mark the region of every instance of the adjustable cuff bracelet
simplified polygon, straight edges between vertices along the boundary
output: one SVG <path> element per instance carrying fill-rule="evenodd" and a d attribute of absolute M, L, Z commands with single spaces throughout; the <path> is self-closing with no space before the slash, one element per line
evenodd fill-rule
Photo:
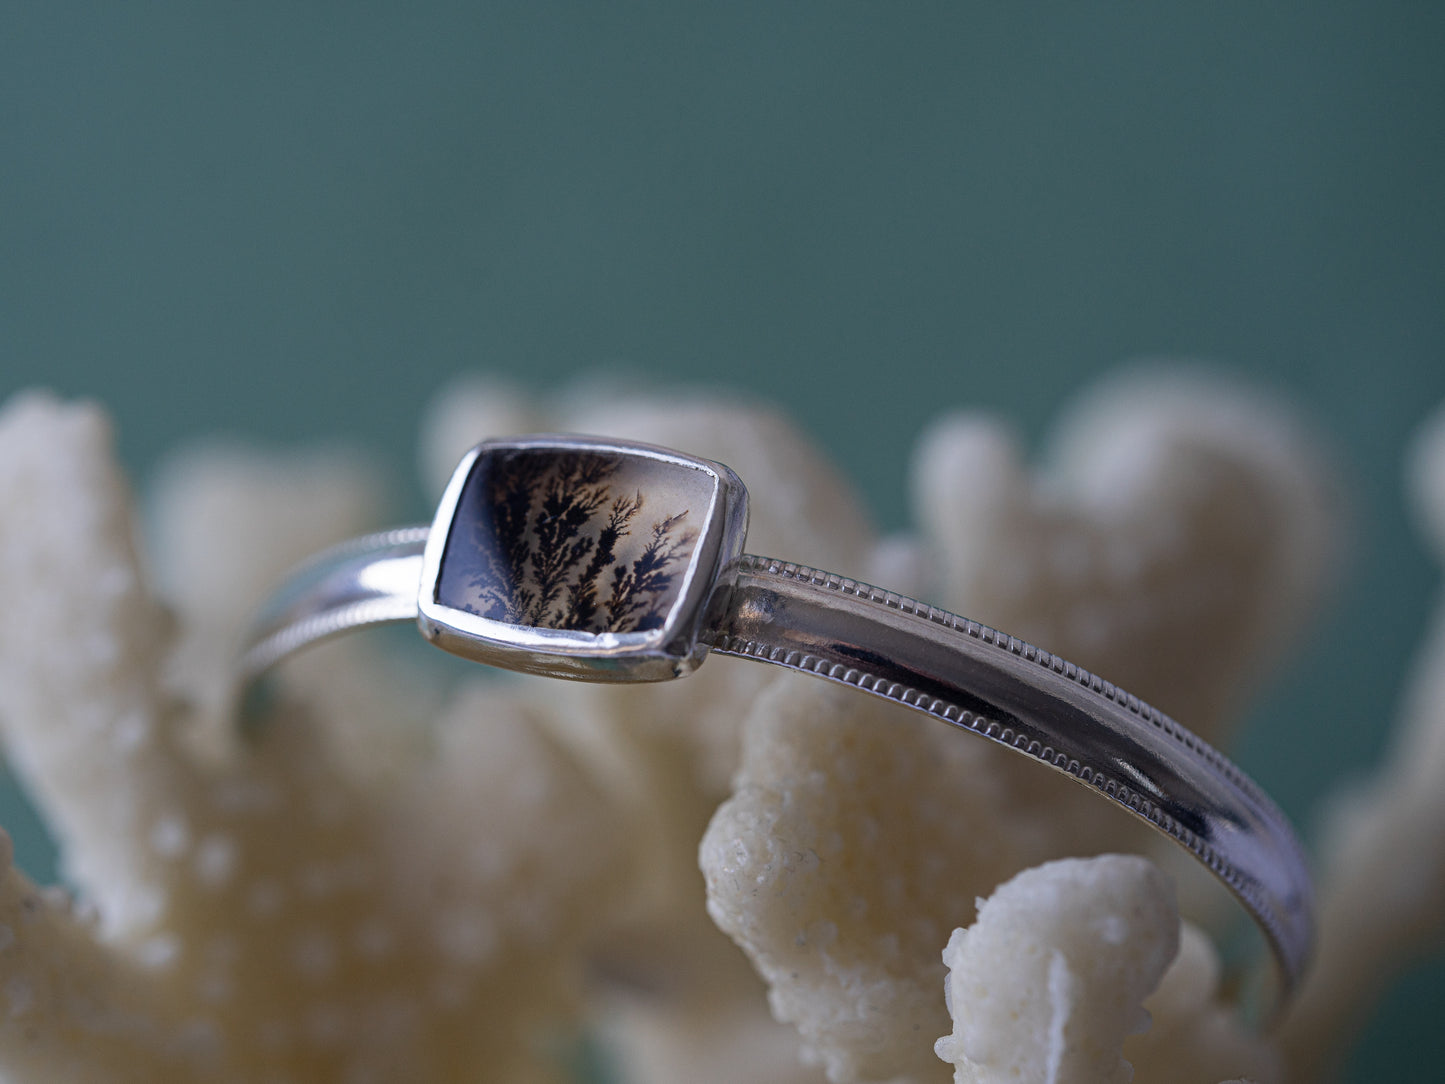
<path fill-rule="evenodd" d="M 602 438 L 544 435 L 482 443 L 461 459 L 430 526 L 384 531 L 326 551 L 298 569 L 261 613 L 241 664 L 243 687 L 295 650 L 341 631 L 414 620 L 427 640 L 466 658 L 524 672 L 599 682 L 657 681 L 689 674 L 709 652 L 766 662 L 857 687 L 988 738 L 1075 778 L 1177 841 L 1231 890 L 1261 929 L 1277 963 L 1279 1005 L 1288 1000 L 1308 961 L 1313 935 L 1312 888 L 1305 860 L 1285 816 L 1230 760 L 1168 717 L 1100 678 L 1018 639 L 920 602 L 833 574 L 744 552 L 748 494 L 735 473 L 720 464 L 656 447 Z"/>

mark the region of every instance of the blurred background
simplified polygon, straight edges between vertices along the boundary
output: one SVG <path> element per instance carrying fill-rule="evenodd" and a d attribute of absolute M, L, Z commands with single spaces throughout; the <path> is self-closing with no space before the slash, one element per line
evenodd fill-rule
<path fill-rule="evenodd" d="M 340 438 L 369 447 L 410 480 L 418 412 L 449 376 L 496 371 L 541 391 L 602 368 L 631 373 L 648 388 L 704 383 L 779 402 L 859 481 L 885 528 L 906 526 L 905 467 L 919 425 L 945 407 L 972 406 L 1005 415 L 1034 441 L 1071 396 L 1122 361 L 1157 356 L 1206 360 L 1288 395 L 1332 439 L 1358 519 L 1347 582 L 1303 654 L 1270 690 L 1237 754 L 1305 827 L 1328 788 L 1376 759 L 1440 583 L 1402 502 L 1401 461 L 1411 432 L 1445 393 L 1445 5 L 1335 3 L 1169 5 L 781 4 L 676 5 L 49 2 L 0 9 L 0 397 L 34 383 L 102 400 L 116 416 L 122 457 L 139 479 L 178 442 L 220 432 L 274 445 Z M 1445 962 L 1424 962 L 1386 1003 L 1347 1079 L 1432 1080 L 1445 1052 L 1436 1008 L 1445 992 Z M 0 807 L 26 868 L 44 878 L 54 867 L 39 827 L 8 783 Z"/>

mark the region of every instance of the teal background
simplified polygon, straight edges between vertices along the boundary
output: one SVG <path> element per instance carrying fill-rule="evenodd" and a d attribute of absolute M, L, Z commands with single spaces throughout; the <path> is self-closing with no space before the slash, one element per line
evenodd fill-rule
<path fill-rule="evenodd" d="M 1358 516 L 1350 578 L 1298 664 L 1268 693 L 1241 759 L 1304 825 L 1326 789 L 1379 755 L 1401 681 L 1440 584 L 1401 503 L 1400 460 L 1410 431 L 1445 394 L 1445 4 L 1090 4 L 724 4 L 37 3 L 0 5 L 0 395 L 36 383 L 102 399 L 116 414 L 124 460 L 142 477 L 160 454 L 186 438 L 221 430 L 272 443 L 346 436 L 409 469 L 419 406 L 449 374 L 486 368 L 544 389 L 600 365 L 626 368 L 651 385 L 703 380 L 782 402 L 861 483 L 885 526 L 906 522 L 901 481 L 913 432 L 940 408 L 967 404 L 1006 414 L 1035 438 L 1068 397 L 1122 359 L 1158 355 L 1211 359 L 1288 393 L 1334 440 Z M 1378 1018 L 1348 1079 L 1436 1080 L 1445 1038 L 1428 1003 L 1445 995 L 1445 964 L 1436 958 L 1415 972 Z M 47 876 L 52 858 L 12 789 L 0 810 L 28 869 Z"/>

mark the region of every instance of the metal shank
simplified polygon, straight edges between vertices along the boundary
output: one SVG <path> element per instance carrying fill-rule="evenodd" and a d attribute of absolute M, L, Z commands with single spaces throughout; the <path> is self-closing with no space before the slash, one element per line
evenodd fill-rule
<path fill-rule="evenodd" d="M 243 691 L 279 661 L 307 646 L 354 629 L 416 620 L 418 587 L 422 569 L 422 552 L 430 530 L 423 525 L 378 532 L 324 550 L 296 569 L 256 617 L 238 667 L 239 685 Z"/>
<path fill-rule="evenodd" d="M 923 603 L 823 571 L 746 554 L 713 643 L 713 652 L 760 660 L 854 686 L 988 738 L 1069 775 L 1132 812 L 1185 847 L 1235 894 L 1263 931 L 1279 966 L 1279 1004 L 1286 1002 L 1308 962 L 1313 938 L 1313 899 L 1308 866 L 1284 814 L 1225 756 L 1160 712 L 1100 678 L 1016 638 Z"/>
<path fill-rule="evenodd" d="M 1313 937 L 1312 888 L 1305 860 L 1283 813 L 1226 757 L 1158 711 L 1075 665 L 998 631 L 908 598 L 826 572 L 763 557 L 743 555 L 730 585 L 720 585 L 703 638 L 715 653 L 762 661 L 858 687 L 989 739 L 1075 778 L 1175 839 L 1230 888 L 1263 931 L 1278 965 L 1278 1005 L 1284 1005 L 1307 964 Z M 376 534 L 324 553 L 297 572 L 258 620 L 240 668 L 243 688 L 281 659 L 308 644 L 354 628 L 416 619 L 425 527 Z"/>

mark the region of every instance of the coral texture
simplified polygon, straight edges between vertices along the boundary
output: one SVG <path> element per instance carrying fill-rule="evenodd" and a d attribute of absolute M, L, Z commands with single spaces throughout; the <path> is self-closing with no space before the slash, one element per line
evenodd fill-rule
<path fill-rule="evenodd" d="M 0 420 L 0 592 L 10 601 L 0 619 L 0 701 L 7 751 L 61 841 L 68 879 L 99 918 L 99 927 L 35 891 L 7 864 L 2 910 L 12 942 L 0 957 L 0 984 L 10 1003 L 0 1022 L 0 1068 L 15 1080 L 462 1080 L 486 1064 L 510 1080 L 558 1077 L 528 1037 L 571 1016 L 577 949 L 625 873 L 624 845 L 595 785 L 539 722 L 546 709 L 472 687 L 460 689 L 432 728 L 428 750 L 399 782 L 353 776 L 329 750 L 329 734 L 299 699 L 283 696 L 248 744 L 190 741 L 206 725 L 161 680 L 174 630 L 136 558 L 125 491 L 110 461 L 106 428 L 96 409 L 32 397 L 11 403 Z"/>
<path fill-rule="evenodd" d="M 954 932 L 942 956 L 949 969 L 946 991 L 955 1030 L 935 1044 L 939 1057 L 955 1064 L 958 1084 L 981 1084 L 1009 1080 L 1042 1080 L 1064 1084 L 1128 1084 L 1134 1072 L 1121 1054 L 1125 1037 L 1147 1031 L 1150 1021 L 1141 1004 L 1158 983 L 1179 945 L 1178 922 L 1171 886 L 1158 870 L 1142 858 L 1107 854 L 1093 859 L 1064 859 L 1032 868 L 1011 879 L 979 906 L 975 925 Z M 1129 953 L 1116 951 L 1128 943 Z"/>
<path fill-rule="evenodd" d="M 969 417 L 944 419 L 923 439 L 915 473 L 915 501 L 945 603 L 1108 675 L 1216 735 L 1225 727 L 1234 691 L 1257 676 L 1258 660 L 1238 645 L 1271 644 L 1298 622 L 1326 581 L 1333 521 L 1315 450 L 1286 418 L 1260 419 L 1261 405 L 1226 388 L 1186 386 L 1160 377 L 1104 394 L 1074 420 L 1051 469 L 1032 474 L 998 424 Z M 913 713 L 798 682 L 759 699 L 747 727 L 737 787 L 711 822 L 701 851 L 710 914 L 745 950 L 769 983 L 774 1012 L 795 1024 L 833 1082 L 939 1079 L 943 1072 L 911 1035 L 947 1029 L 936 994 L 943 977 L 936 950 L 949 930 L 972 920 L 972 902 L 1021 869 L 1050 859 L 1115 850 L 1154 850 L 1194 888 L 1192 910 L 1208 916 L 1216 899 L 1200 877 L 1106 803 L 1069 781 L 984 742 L 968 741 Z M 1243 421 L 1264 426 L 1265 436 L 1240 440 Z M 1292 552 L 1310 573 L 1281 574 Z"/>
<path fill-rule="evenodd" d="M 699 1052 L 735 1046 L 746 1052 L 706 1060 L 715 1080 L 818 1081 L 819 1074 L 799 1066 L 796 1033 L 770 1018 L 762 984 L 744 956 L 708 921 L 697 865 L 697 843 L 718 804 L 726 797 L 740 757 L 741 729 L 752 702 L 777 679 L 767 668 L 708 664 L 682 683 L 596 688 L 552 682 L 533 683 L 537 696 L 564 703 L 565 736 L 604 780 L 641 852 L 642 876 L 634 887 L 627 919 L 600 950 L 600 970 L 623 980 L 603 985 L 598 998 L 601 1026 L 625 1079 L 645 1084 L 700 1077 Z M 536 401 L 496 381 L 476 378 L 444 390 L 423 426 L 423 469 L 438 491 L 464 450 L 486 436 L 528 431 L 602 433 L 683 450 L 729 464 L 749 485 L 749 546 L 755 552 L 776 553 L 834 568 L 868 568 L 877 538 L 852 488 L 780 414 L 716 397 L 639 396 L 602 383 Z"/>
<path fill-rule="evenodd" d="M 0 409 L 0 730 L 8 759 L 59 840 L 68 891 L 36 888 L 0 847 L 0 1077 L 14 1081 L 572 1080 L 576 1036 L 596 1033 L 627 1083 L 770 1081 L 1090 1080 L 1303 1082 L 1324 1078 L 1392 975 L 1441 936 L 1445 901 L 1444 634 L 1427 643 L 1393 756 L 1339 799 L 1322 850 L 1321 944 L 1315 969 L 1278 1031 L 1260 1034 L 1225 999 L 1221 959 L 1202 928 L 1227 913 L 1221 892 L 1156 837 L 1070 780 L 897 706 L 804 677 L 720 659 L 682 683 L 610 688 L 482 675 L 387 636 L 346 638 L 289 661 L 241 730 L 229 673 L 250 609 L 291 561 L 381 521 L 378 471 L 350 450 L 281 455 L 212 447 L 178 455 L 155 480 L 144 546 L 100 410 L 31 393 Z M 880 541 L 848 484 L 777 412 L 708 398 L 627 396 L 604 384 L 535 399 L 483 378 L 447 390 L 423 424 L 423 470 L 438 489 L 463 448 L 491 435 L 540 430 L 606 433 L 683 449 L 731 464 L 751 490 L 750 549 L 881 582 L 1029 638 L 1140 693 L 1215 741 L 1226 739 L 1248 697 L 1331 583 L 1340 519 L 1324 458 L 1286 410 L 1214 380 L 1137 372 L 1096 390 L 1062 426 L 1043 465 L 1033 470 L 997 421 L 946 415 L 921 438 L 912 475 L 917 534 Z M 1422 519 L 1445 555 L 1445 415 L 1417 445 L 1413 478 Z"/>
<path fill-rule="evenodd" d="M 1178 920 L 1172 883 L 1154 866 L 1137 856 L 1104 855 L 1046 863 L 1018 874 L 980 904 L 975 925 L 955 931 L 943 955 L 949 970 L 946 995 L 955 1030 L 935 1044 L 939 1057 L 954 1064 L 956 1084 L 1033 1080 L 1062 1084 L 1069 1081 L 1213 1082 L 1242 1069 L 1256 1083 L 1280 1079 L 1279 1058 L 1270 1040 L 1240 1023 L 1239 1017 L 1218 1000 L 1218 959 L 1202 932 Z"/>
<path fill-rule="evenodd" d="M 1308 983 L 1284 1027 L 1283 1043 L 1298 1080 L 1325 1079 L 1336 1069 L 1376 998 L 1426 949 L 1437 949 L 1445 935 L 1445 612 L 1437 601 L 1436 613 L 1402 700 L 1402 717 L 1386 760 L 1371 775 L 1342 791 L 1333 801 L 1321 842 L 1320 927 L 1319 951 Z M 1416 439 L 1409 464 L 1410 488 L 1417 519 L 1438 560 L 1445 562 L 1445 410 L 1437 410 Z"/>

